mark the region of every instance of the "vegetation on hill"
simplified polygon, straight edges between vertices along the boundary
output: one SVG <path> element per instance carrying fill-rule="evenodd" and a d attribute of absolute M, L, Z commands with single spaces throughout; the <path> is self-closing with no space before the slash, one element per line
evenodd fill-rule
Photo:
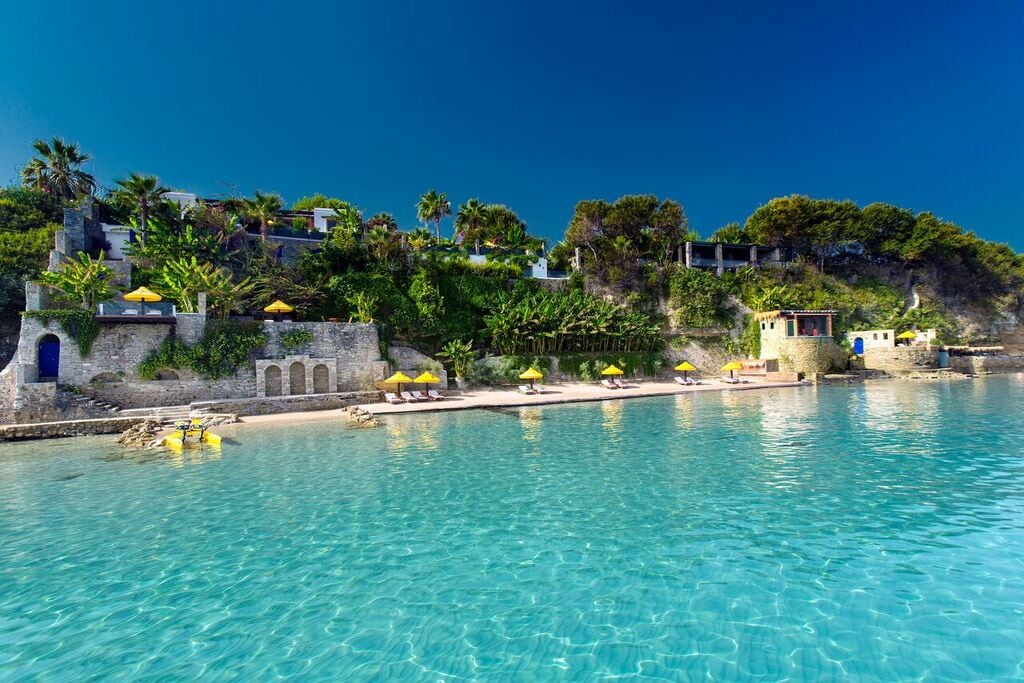
<path fill-rule="evenodd" d="M 365 218 L 355 203 L 321 194 L 300 198 L 291 210 L 334 209 L 329 235 L 314 234 L 309 215 L 283 213 L 284 199 L 270 192 L 203 203 L 185 210 L 160 198 L 167 189 L 157 177 L 132 173 L 100 200 L 111 220 L 136 226 L 141 239 L 132 245 L 133 287 L 146 284 L 185 311 L 196 310 L 198 292 L 207 291 L 213 315 L 225 319 L 234 314 L 260 315 L 263 307 L 278 298 L 290 303 L 299 319 L 374 322 L 385 340 L 401 339 L 431 354 L 446 348 L 464 366 L 466 354 L 487 351 L 525 358 L 551 354 L 573 355 L 571 365 L 594 372 L 600 354 L 640 355 L 629 362 L 636 367 L 653 366 L 667 334 L 719 334 L 727 348 L 756 353 L 757 336 L 750 313 L 781 308 L 837 308 L 837 333 L 856 327 L 937 327 L 943 340 L 981 340 L 994 334 L 998 321 L 1020 320 L 1024 303 L 1024 258 L 1006 245 L 991 243 L 931 214 L 879 203 L 861 207 L 851 202 L 792 196 L 772 199 L 741 223 L 730 223 L 709 236 L 713 241 L 787 246 L 797 257 L 789 269 L 742 269 L 722 276 L 681 266 L 676 256 L 683 242 L 697 238 L 679 201 L 648 195 L 628 195 L 615 200 L 579 201 L 561 243 L 548 251 L 550 268 L 568 270 L 577 260 L 580 265 L 564 287 L 552 292 L 522 273 L 545 247 L 512 208 L 469 198 L 454 211 L 446 194 L 431 189 L 420 197 L 416 212 L 423 224 L 403 230 L 393 216 L 384 212 Z M 24 187 L 0 190 L 0 313 L 10 315 L 23 306 L 22 283 L 40 276 L 64 209 L 96 184 L 79 166 L 89 157 L 72 144 L 56 140 L 34 145 L 38 154 L 23 173 Z M 95 287 L 84 284 L 83 274 L 102 268 L 93 252 L 41 278 L 64 293 L 70 305 L 89 306 L 116 294 L 106 270 Z M 309 237 L 319 240 L 294 261 L 282 259 L 276 235 Z M 487 263 L 468 262 L 478 244 L 487 252 Z M 452 219 L 453 239 L 442 238 L 442 224 Z M 183 363 L 182 349 L 164 349 Z"/>

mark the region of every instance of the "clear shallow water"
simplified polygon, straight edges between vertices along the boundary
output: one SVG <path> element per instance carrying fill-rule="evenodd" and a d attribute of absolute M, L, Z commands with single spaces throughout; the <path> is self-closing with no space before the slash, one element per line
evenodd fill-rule
<path fill-rule="evenodd" d="M 0 678 L 69 680 L 206 676 L 244 679 L 565 680 L 622 676 L 657 679 L 772 680 L 1008 680 L 1024 675 L 1024 375 L 948 384 L 892 384 L 725 393 L 526 409 L 395 417 L 379 430 L 351 431 L 323 423 L 219 431 L 235 439 L 217 456 L 128 460 L 104 438 L 0 446 Z"/>

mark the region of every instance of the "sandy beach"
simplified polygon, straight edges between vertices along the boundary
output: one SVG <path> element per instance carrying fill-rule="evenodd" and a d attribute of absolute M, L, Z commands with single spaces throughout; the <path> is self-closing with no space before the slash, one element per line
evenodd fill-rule
<path fill-rule="evenodd" d="M 713 391 L 739 391 L 806 386 L 801 382 L 791 383 L 751 381 L 740 384 L 728 384 L 713 380 L 698 385 L 683 386 L 674 382 L 650 381 L 627 384 L 626 388 L 611 390 L 594 383 L 572 383 L 545 385 L 543 393 L 530 395 L 523 394 L 512 388 L 482 388 L 451 395 L 440 401 L 423 401 L 415 403 L 392 404 L 384 402 L 361 404 L 359 408 L 374 415 L 382 415 L 504 407 L 534 406 L 683 394 Z M 350 420 L 347 409 L 298 412 L 242 417 L 239 424 L 265 424 L 298 422 L 316 420 Z"/>

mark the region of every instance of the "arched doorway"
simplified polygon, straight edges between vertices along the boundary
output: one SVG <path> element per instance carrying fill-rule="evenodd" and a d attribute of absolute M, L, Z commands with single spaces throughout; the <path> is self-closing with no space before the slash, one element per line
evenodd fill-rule
<path fill-rule="evenodd" d="M 38 357 L 37 364 L 39 381 L 56 381 L 59 376 L 60 342 L 59 338 L 52 334 L 47 334 L 40 339 L 38 343 Z"/>
<path fill-rule="evenodd" d="M 863 355 L 864 349 L 864 341 L 862 337 L 858 337 L 854 339 L 853 350 L 856 355 Z"/>
<path fill-rule="evenodd" d="M 264 375 L 265 383 L 265 390 L 264 392 L 266 396 L 278 396 L 282 395 L 282 373 L 280 367 L 275 365 L 271 365 L 266 367 Z"/>
<path fill-rule="evenodd" d="M 317 364 L 313 369 L 313 390 L 315 394 L 328 393 L 329 391 L 329 386 L 330 382 L 329 377 L 329 370 L 327 366 L 323 364 Z"/>
<path fill-rule="evenodd" d="M 306 394 L 306 376 L 305 367 L 303 363 L 296 361 L 291 364 L 289 372 L 290 394 L 293 395 Z"/>

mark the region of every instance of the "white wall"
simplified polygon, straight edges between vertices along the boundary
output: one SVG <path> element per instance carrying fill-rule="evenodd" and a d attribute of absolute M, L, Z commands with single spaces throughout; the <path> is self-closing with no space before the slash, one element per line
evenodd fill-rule
<path fill-rule="evenodd" d="M 863 339 L 864 349 L 877 348 L 890 348 L 895 346 L 896 336 L 894 329 L 877 329 L 875 330 L 865 330 L 848 332 L 846 336 L 852 348 L 857 338 Z"/>
<path fill-rule="evenodd" d="M 336 216 L 336 210 L 329 208 L 313 208 L 313 225 L 315 229 L 321 232 L 328 232 L 330 229 L 328 225 L 328 218 L 332 218 Z"/>
<path fill-rule="evenodd" d="M 117 260 L 124 260 L 127 256 L 126 252 L 130 242 L 130 228 L 126 226 L 106 224 L 104 223 L 102 227 L 106 241 L 110 244 L 110 248 L 106 256 L 108 259 Z"/>

